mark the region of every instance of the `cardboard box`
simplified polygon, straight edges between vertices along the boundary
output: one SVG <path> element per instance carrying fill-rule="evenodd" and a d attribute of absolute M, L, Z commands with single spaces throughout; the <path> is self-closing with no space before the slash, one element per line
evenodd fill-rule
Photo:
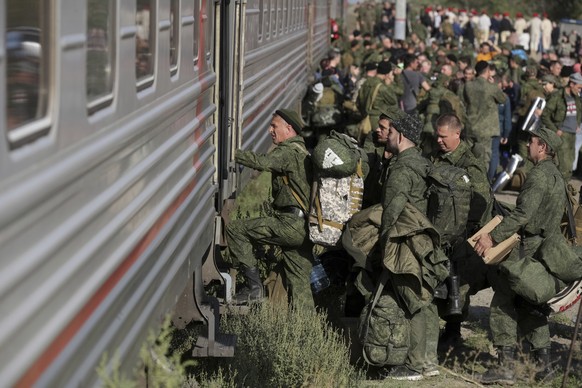
<path fill-rule="evenodd" d="M 516 233 L 504 241 L 490 248 L 482 258 L 485 264 L 491 265 L 498 264 L 506 258 L 513 248 L 517 246 L 520 240 L 519 235 Z M 475 246 L 474 238 L 479 235 L 490 232 L 502 221 L 503 217 L 501 216 L 495 216 L 493 219 L 467 240 L 471 247 Z"/>

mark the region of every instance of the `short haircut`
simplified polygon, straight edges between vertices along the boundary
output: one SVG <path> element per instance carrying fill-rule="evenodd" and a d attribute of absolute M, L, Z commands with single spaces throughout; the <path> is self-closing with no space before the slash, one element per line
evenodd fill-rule
<path fill-rule="evenodd" d="M 451 113 L 447 113 L 440 116 L 436 121 L 436 126 L 437 128 L 446 126 L 451 130 L 455 130 L 460 132 L 462 128 L 462 125 L 460 120 L 456 115 Z"/>

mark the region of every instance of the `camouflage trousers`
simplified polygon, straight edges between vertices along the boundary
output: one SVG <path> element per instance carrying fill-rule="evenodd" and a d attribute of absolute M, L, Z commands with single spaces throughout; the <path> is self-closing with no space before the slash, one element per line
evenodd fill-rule
<path fill-rule="evenodd" d="M 519 297 L 511 290 L 506 276 L 498 270 L 490 279 L 495 292 L 490 307 L 490 326 L 494 345 L 498 347 L 503 346 L 515 346 L 518 342 L 518 327 L 520 333 L 530 344 L 533 349 L 550 348 L 550 335 L 547 317 L 532 312 L 532 305 Z M 542 237 L 526 237 L 523 242 L 523 252 L 526 257 L 534 254 L 542 242 Z M 520 260 L 520 249 L 516 246 L 506 260 Z M 535 283 L 535 279 L 530 280 Z"/>
<path fill-rule="evenodd" d="M 410 345 L 406 363 L 407 367 L 420 373 L 424 370 L 438 365 L 438 361 L 437 350 L 439 334 L 439 320 L 436 306 L 434 301 L 423 307 L 410 317 Z"/>
<path fill-rule="evenodd" d="M 558 168 L 564 178 L 565 181 L 568 182 L 572 175 L 572 170 L 573 164 L 575 157 L 575 148 L 576 134 L 574 133 L 563 132 L 561 137 L 562 139 L 562 143 L 557 151 L 558 159 L 559 163 Z"/>
<path fill-rule="evenodd" d="M 229 252 L 227 256 L 234 266 L 256 267 L 257 261 L 253 251 L 254 246 L 261 245 L 272 245 L 279 246 L 281 250 L 284 273 L 284 283 L 292 305 L 296 307 L 315 308 L 310 283 L 310 274 L 312 266 L 312 245 L 307 236 L 306 224 L 305 220 L 292 214 L 282 213 L 276 213 L 274 216 L 234 220 L 226 227 L 226 236 Z"/>

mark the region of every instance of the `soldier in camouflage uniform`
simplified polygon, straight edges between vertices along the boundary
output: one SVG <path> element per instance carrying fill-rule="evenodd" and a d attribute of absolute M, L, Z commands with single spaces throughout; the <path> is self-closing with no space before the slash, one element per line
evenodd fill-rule
<path fill-rule="evenodd" d="M 517 200 L 515 209 L 496 227 L 488 234 L 482 234 L 476 237 L 475 251 L 482 256 L 495 244 L 505 240 L 515 233 L 522 234 L 522 246 L 514 248 L 507 259 L 499 265 L 500 270 L 508 262 L 515 262 L 535 253 L 544 239 L 562 239 L 560 225 L 567 199 L 564 181 L 554 162 L 556 149 L 560 147 L 561 140 L 552 130 L 542 127 L 531 132 L 531 138 L 528 144 L 528 155 L 534 166 L 528 174 Z M 490 313 L 490 325 L 494 344 L 498 349 L 500 364 L 490 369 L 481 376 L 481 382 L 488 384 L 515 384 L 515 347 L 518 342 L 517 334 L 518 326 L 521 335 L 529 342 L 541 369 L 535 378 L 544 378 L 549 372 L 549 358 L 550 338 L 547 316 L 537 306 L 533 306 L 510 289 L 508 280 L 502 271 L 498 271 L 492 282 L 495 293 L 491 302 Z M 526 279 L 535 285 L 537 279 Z"/>
<path fill-rule="evenodd" d="M 482 160 L 477 159 L 466 142 L 461 139 L 461 123 L 458 117 L 453 114 L 446 114 L 440 116 L 436 121 L 436 137 L 439 149 L 431 158 L 434 165 L 447 164 L 461 168 L 466 171 L 472 185 L 473 195 L 470 205 L 468 222 L 466 228 L 465 236 L 471 236 L 483 226 L 490 221 L 493 204 L 493 197 L 487 176 L 486 168 Z M 487 279 L 488 268 L 480 258 L 467 245 L 464 237 L 461 243 L 453 247 L 448 258 L 455 261 L 460 281 L 460 298 L 463 303 L 463 316 L 446 316 L 442 317 L 447 321 L 443 334 L 440 339 L 441 347 L 446 348 L 453 346 L 461 339 L 460 334 L 461 323 L 467 316 L 469 304 L 469 296 L 489 287 L 489 283 Z M 439 300 L 439 311 L 442 307 Z"/>
<path fill-rule="evenodd" d="M 257 259 L 253 253 L 253 245 L 268 244 L 280 246 L 284 270 L 284 281 L 292 306 L 303 308 L 315 308 L 310 286 L 310 273 L 312 265 L 311 243 L 308 238 L 305 214 L 309 202 L 312 177 L 311 162 L 302 137 L 298 135 L 302 128 L 301 119 L 296 112 L 284 108 L 275 112 L 271 121 L 269 131 L 276 146 L 269 154 L 260 154 L 250 151 L 237 150 L 235 156 L 236 162 L 245 166 L 262 171 L 268 171 L 272 173 L 273 216 L 235 220 L 225 227 L 229 252 L 228 257 L 234 266 L 242 266 L 248 288 L 236 295 L 237 302 L 262 299 L 263 289 L 257 266 Z"/>
<path fill-rule="evenodd" d="M 476 79 L 465 84 L 462 98 L 467 109 L 467 115 L 471 130 L 468 137 L 481 144 L 484 150 L 484 163 L 489 166 L 492 150 L 492 138 L 499 133 L 499 127 L 498 104 L 505 103 L 506 97 L 502 90 L 489 81 L 490 73 L 490 68 L 488 62 L 481 61 L 476 64 L 475 68 L 477 75 Z"/>
<path fill-rule="evenodd" d="M 541 119 L 544 125 L 558 134 L 562 139 L 562 146 L 557 150 L 559 161 L 559 169 L 562 173 L 566 182 L 571 178 L 575 153 L 576 132 L 580 126 L 582 118 L 582 105 L 580 99 L 580 92 L 582 89 L 582 76 L 578 73 L 573 73 L 570 77 L 566 86 L 561 90 L 551 94 L 547 101 L 547 104 L 542 114 Z"/>
<path fill-rule="evenodd" d="M 378 120 L 381 112 L 396 108 L 398 105 L 398 100 L 394 90 L 388 87 L 387 83 L 393 82 L 394 78 L 394 72 L 391 64 L 385 60 L 379 63 L 376 76 L 368 78 L 361 87 L 358 94 L 356 105 L 362 117 L 370 115 L 371 126 L 374 130 L 378 125 Z"/>
<path fill-rule="evenodd" d="M 391 163 L 382 192 L 382 205 L 383 209 L 380 241 L 383 247 L 387 243 L 389 233 L 396 223 L 407 203 L 411 204 L 423 214 L 427 213 L 426 180 L 430 167 L 430 162 L 425 158 L 421 156 L 418 146 L 422 129 L 422 125 L 419 119 L 398 110 L 392 110 L 386 114 L 390 120 L 390 125 L 387 140 L 386 150 L 394 155 L 394 159 Z M 418 380 L 426 377 L 438 375 L 436 348 L 427 350 L 427 344 L 436 343 L 438 336 L 438 316 L 435 305 L 430 301 L 424 301 L 418 295 L 418 305 L 423 306 L 415 311 L 409 311 L 410 329 L 410 347 L 405 365 L 396 366 L 389 371 L 386 377 L 399 380 Z M 391 274 L 390 282 L 403 284 L 407 282 L 406 275 Z"/>

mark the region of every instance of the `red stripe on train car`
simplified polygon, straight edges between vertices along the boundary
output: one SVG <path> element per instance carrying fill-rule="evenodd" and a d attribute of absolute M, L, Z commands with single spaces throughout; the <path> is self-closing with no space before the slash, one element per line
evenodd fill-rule
<path fill-rule="evenodd" d="M 157 236 L 159 232 L 187 197 L 193 190 L 196 184 L 196 179 L 189 184 L 170 206 L 158 221 L 152 227 L 129 255 L 93 296 L 83 308 L 35 362 L 17 383 L 15 387 L 31 387 L 50 364 L 54 361 L 89 318 L 136 261 Z"/>

